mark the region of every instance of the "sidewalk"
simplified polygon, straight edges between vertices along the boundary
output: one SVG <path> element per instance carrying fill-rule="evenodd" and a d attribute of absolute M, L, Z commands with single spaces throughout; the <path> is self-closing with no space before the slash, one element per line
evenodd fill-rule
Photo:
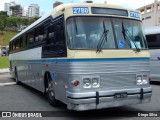
<path fill-rule="evenodd" d="M 2 68 L 4 69 L 0 69 L 0 74 L 7 73 L 9 73 L 9 68 Z"/>
<path fill-rule="evenodd" d="M 2 86 L 11 85 L 15 84 L 15 80 L 13 79 L 12 78 L 9 73 L 9 68 L 5 68 L 7 69 L 0 69 L 0 88 Z"/>

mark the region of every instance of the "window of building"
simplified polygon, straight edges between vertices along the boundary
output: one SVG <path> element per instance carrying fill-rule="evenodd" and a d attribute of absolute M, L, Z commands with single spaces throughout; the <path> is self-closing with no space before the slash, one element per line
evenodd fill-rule
<path fill-rule="evenodd" d="M 159 11 L 160 9 L 160 5 L 159 3 L 157 7 L 158 9 Z"/>
<path fill-rule="evenodd" d="M 152 11 L 151 7 L 148 7 L 146 11 L 147 11 L 147 13 Z"/>
<path fill-rule="evenodd" d="M 149 17 L 145 17 L 145 19 L 151 19 L 151 16 L 147 16 Z"/>
<path fill-rule="evenodd" d="M 144 15 L 144 9 L 143 9 L 140 11 L 142 15 L 143 13 Z"/>

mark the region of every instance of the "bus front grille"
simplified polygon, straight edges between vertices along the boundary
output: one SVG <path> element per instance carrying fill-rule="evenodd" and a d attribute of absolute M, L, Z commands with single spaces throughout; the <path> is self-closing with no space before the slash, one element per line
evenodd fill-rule
<path fill-rule="evenodd" d="M 106 87 L 104 88 L 108 87 L 106 88 L 113 87 L 118 87 L 131 86 L 135 86 L 136 84 L 136 75 L 134 74 L 120 74 L 116 75 L 101 75 L 101 82 L 100 80 L 101 87 Z"/>

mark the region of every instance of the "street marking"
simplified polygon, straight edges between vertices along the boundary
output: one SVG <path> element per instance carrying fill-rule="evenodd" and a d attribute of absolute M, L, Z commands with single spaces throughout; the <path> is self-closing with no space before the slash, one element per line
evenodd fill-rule
<path fill-rule="evenodd" d="M 15 82 L 11 82 L 7 83 L 0 83 L 0 86 L 4 86 L 11 85 L 15 85 L 17 83 Z"/>

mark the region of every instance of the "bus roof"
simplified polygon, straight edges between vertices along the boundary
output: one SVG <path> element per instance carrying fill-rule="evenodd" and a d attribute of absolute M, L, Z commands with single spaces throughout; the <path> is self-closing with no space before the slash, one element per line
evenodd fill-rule
<path fill-rule="evenodd" d="M 158 34 L 160 34 L 160 26 L 150 26 L 148 27 L 144 27 L 144 29 L 145 35 Z"/>
<path fill-rule="evenodd" d="M 26 32 L 31 29 L 31 28 L 35 26 L 39 23 L 43 21 L 47 18 L 51 16 L 54 18 L 55 17 L 57 17 L 56 14 L 58 11 L 62 11 L 62 9 L 66 9 L 65 10 L 69 8 L 79 6 L 83 7 L 83 6 L 87 7 L 85 6 L 90 7 L 98 7 L 113 8 L 118 9 L 127 10 L 127 9 L 121 6 L 108 4 L 104 4 L 90 3 L 68 3 L 66 4 L 62 4 L 56 7 L 50 11 L 50 12 L 39 19 L 23 30 L 15 36 L 9 41 L 11 41 L 18 37 L 22 34 Z M 133 11 L 135 11 L 134 9 Z M 137 10 L 136 12 L 138 12 Z"/>

